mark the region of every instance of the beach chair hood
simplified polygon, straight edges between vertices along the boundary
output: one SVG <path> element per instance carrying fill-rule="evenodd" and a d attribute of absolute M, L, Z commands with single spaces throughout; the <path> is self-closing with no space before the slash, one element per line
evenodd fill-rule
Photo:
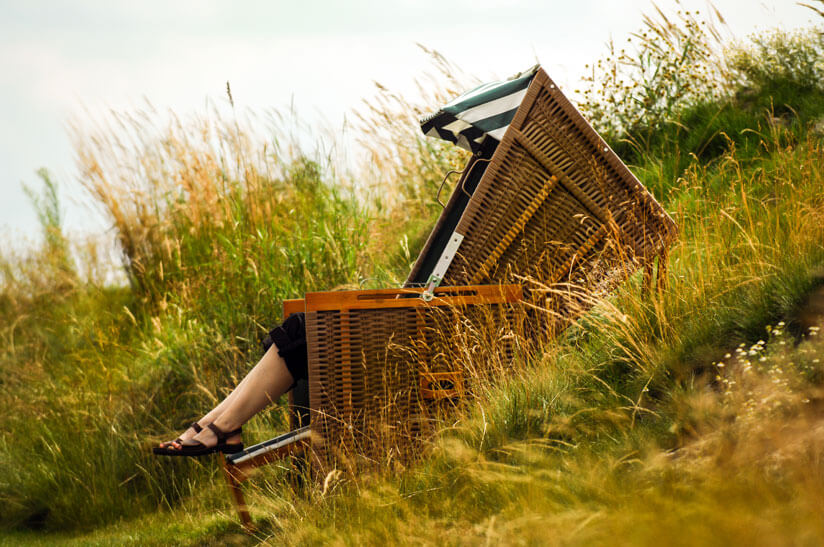
<path fill-rule="evenodd" d="M 536 65 L 526 71 L 520 73 L 505 81 L 490 82 L 477 87 L 457 97 L 445 105 L 438 111 L 422 119 L 421 126 L 423 133 L 427 136 L 439 138 L 449 141 L 475 154 L 479 153 L 486 139 L 490 138 L 500 142 L 521 103 L 526 95 L 527 90 L 540 66 Z"/>
<path fill-rule="evenodd" d="M 406 286 L 425 286 L 427 297 L 435 287 L 520 282 L 528 278 L 536 287 L 575 286 L 578 293 L 604 294 L 643 264 L 663 255 L 678 233 L 673 220 L 541 68 L 536 66 L 506 81 L 485 84 L 454 99 L 422 123 L 423 133 L 453 142 L 473 152 L 440 217 L 407 278 Z"/>

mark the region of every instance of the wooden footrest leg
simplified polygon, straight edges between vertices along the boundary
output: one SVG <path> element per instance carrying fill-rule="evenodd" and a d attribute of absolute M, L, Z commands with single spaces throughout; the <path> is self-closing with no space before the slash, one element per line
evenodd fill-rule
<path fill-rule="evenodd" d="M 226 462 L 225 457 L 221 454 L 221 461 L 222 467 L 232 499 L 239 516 L 242 526 L 250 533 L 254 532 L 254 528 L 250 514 L 241 488 L 242 472 Z"/>

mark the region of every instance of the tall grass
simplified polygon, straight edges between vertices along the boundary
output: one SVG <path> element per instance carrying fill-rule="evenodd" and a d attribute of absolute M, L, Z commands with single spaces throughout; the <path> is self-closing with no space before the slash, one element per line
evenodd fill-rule
<path fill-rule="evenodd" d="M 161 306 L 171 302 L 221 321 L 220 327 L 230 330 L 247 321 L 247 313 L 271 318 L 280 299 L 326 285 L 357 281 L 364 244 L 365 213 L 352 195 L 324 180 L 322 158 L 297 157 L 281 158 L 277 143 L 256 143 L 252 127 L 242 127 L 239 119 L 225 118 L 214 108 L 209 118 L 175 119 L 159 130 L 147 114 L 137 114 L 91 134 L 75 134 L 84 184 L 113 223 L 129 274 L 140 295 Z"/>
<path fill-rule="evenodd" d="M 332 540 L 371 543 L 405 537 L 427 541 L 642 542 L 669 541 L 769 541 L 776 538 L 820 539 L 821 444 L 819 423 L 821 346 L 813 336 L 795 347 L 782 330 L 764 348 L 765 326 L 782 320 L 801 333 L 797 310 L 816 283 L 812 274 L 823 262 L 822 140 L 813 127 L 822 114 L 820 47 L 816 32 L 762 36 L 720 59 L 720 34 L 692 13 L 673 20 L 648 18 L 632 53 L 613 48 L 610 61 L 595 70 L 585 110 L 678 222 L 682 237 L 671 254 L 668 291 L 642 299 L 638 276 L 604 300 L 557 340 L 522 354 L 513 372 L 494 383 L 483 381 L 474 398 L 430 445 L 430 457 L 411 468 L 386 467 L 383 475 L 332 478 L 323 485 L 307 487 L 308 501 L 289 493 L 282 470 L 270 469 L 251 494 L 264 531 L 274 540 L 296 543 Z M 4 528 L 83 530 L 162 509 L 178 520 L 180 507 L 195 516 L 171 526 L 144 515 L 122 533 L 161 543 L 148 526 L 195 542 L 231 528 L 231 519 L 198 518 L 230 509 L 214 468 L 209 463 L 154 461 L 147 447 L 167 438 L 218 400 L 258 357 L 258 341 L 280 314 L 281 299 L 340 285 L 383 285 L 401 282 L 439 209 L 432 198 L 445 171 L 462 165 L 465 155 L 419 136 L 412 119 L 472 82 L 436 55 L 435 90 L 417 105 L 383 88 L 361 111 L 358 125 L 369 161 L 355 173 L 340 168 L 328 154 L 304 153 L 287 138 L 275 139 L 243 114 L 214 108 L 199 117 L 181 119 L 150 111 L 113 117 L 110 125 L 73 133 L 85 187 L 111 221 L 129 284 L 115 287 L 59 260 L 48 246 L 25 257 L 3 257 L 0 294 L 1 380 L 0 500 Z M 285 413 L 277 406 L 249 424 L 247 443 L 284 429 Z M 56 193 L 52 179 L 44 178 L 43 229 L 55 231 Z M 742 342 L 765 361 L 728 359 Z M 783 69 L 759 72 L 765 57 L 781 56 Z M 89 538 L 111 539 L 105 530 Z"/>

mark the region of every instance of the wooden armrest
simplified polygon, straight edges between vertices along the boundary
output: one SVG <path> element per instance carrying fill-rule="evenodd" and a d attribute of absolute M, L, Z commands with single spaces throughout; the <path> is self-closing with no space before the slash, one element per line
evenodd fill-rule
<path fill-rule="evenodd" d="M 457 306 L 477 304 L 495 304 L 516 302 L 522 299 L 522 287 L 518 285 L 476 285 L 474 286 L 458 286 L 440 287 L 434 290 L 434 297 L 429 303 L 420 298 L 425 288 L 412 288 L 369 290 L 339 291 L 307 293 L 305 297 L 305 308 L 307 312 L 352 309 L 374 309 L 440 306 Z"/>
<path fill-rule="evenodd" d="M 295 313 L 301 312 L 305 312 L 305 299 L 288 299 L 283 301 L 283 313 L 284 319 Z"/>

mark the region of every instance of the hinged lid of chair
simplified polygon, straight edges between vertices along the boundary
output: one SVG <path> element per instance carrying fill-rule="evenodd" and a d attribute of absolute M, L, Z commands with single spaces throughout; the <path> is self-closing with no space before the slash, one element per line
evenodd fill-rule
<path fill-rule="evenodd" d="M 545 286 L 561 283 L 590 291 L 611 289 L 642 265 L 665 253 L 677 234 L 674 222 L 541 68 L 537 66 L 507 81 L 487 84 L 460 96 L 421 122 L 425 134 L 446 139 L 473 152 L 459 182 L 407 279 L 407 286 L 425 286 L 430 290 L 436 286 L 514 282 Z"/>

